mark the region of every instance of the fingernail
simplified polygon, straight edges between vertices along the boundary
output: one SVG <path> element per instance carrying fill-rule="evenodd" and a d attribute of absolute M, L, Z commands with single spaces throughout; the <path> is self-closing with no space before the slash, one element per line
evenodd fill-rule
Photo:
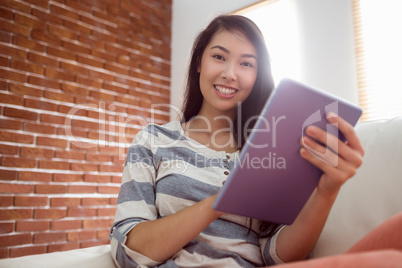
<path fill-rule="evenodd" d="M 330 120 L 336 120 L 338 116 L 338 115 L 333 112 L 329 112 L 327 115 L 327 119 Z"/>

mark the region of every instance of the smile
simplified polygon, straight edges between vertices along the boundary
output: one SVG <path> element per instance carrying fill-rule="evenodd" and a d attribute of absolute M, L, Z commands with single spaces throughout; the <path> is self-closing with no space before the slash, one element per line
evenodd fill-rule
<path fill-rule="evenodd" d="M 217 91 L 222 94 L 227 95 L 232 95 L 238 91 L 238 90 L 232 88 L 228 88 L 221 86 L 216 85 L 214 86 Z"/>

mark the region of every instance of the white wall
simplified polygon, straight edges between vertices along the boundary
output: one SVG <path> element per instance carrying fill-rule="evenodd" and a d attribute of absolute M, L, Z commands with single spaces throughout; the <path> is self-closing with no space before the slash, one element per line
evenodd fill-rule
<path fill-rule="evenodd" d="M 302 64 L 301 81 L 323 89 L 352 102 L 357 103 L 357 82 L 354 66 L 354 49 L 351 4 L 351 0 L 293 0 L 300 31 L 301 57 Z M 171 104 L 179 110 L 183 99 L 184 83 L 189 59 L 193 41 L 197 34 L 217 15 L 234 11 L 260 1 L 252 0 L 173 0 L 172 34 L 171 83 Z M 172 108 L 171 113 L 171 120 L 177 119 L 177 114 Z"/>

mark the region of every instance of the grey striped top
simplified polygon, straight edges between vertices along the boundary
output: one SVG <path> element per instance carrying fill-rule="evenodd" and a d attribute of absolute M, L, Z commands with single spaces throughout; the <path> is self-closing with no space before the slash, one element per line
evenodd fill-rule
<path fill-rule="evenodd" d="M 150 124 L 137 134 L 129 149 L 123 173 L 122 183 L 117 202 L 117 209 L 114 223 L 110 234 L 112 249 L 112 256 L 116 264 L 120 267 L 216 267 L 252 267 L 282 263 L 276 254 L 276 239 L 278 232 L 271 238 L 259 238 L 257 219 L 252 221 L 251 231 L 249 230 L 250 219 L 233 215 L 225 215 L 213 222 L 193 240 L 168 260 L 163 263 L 156 262 L 139 253 L 132 250 L 125 246 L 126 234 L 140 222 L 154 220 L 177 212 L 184 208 L 192 205 L 217 192 L 225 181 L 236 160 L 239 156 L 239 152 L 229 154 L 222 151 L 216 151 L 209 148 L 184 135 L 180 122 L 175 121 L 162 126 Z"/>

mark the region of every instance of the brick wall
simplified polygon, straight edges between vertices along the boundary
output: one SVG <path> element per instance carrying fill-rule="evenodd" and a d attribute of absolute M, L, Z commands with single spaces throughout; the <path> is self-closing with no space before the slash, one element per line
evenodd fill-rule
<path fill-rule="evenodd" d="M 170 48 L 171 0 L 0 0 L 0 219 L 0 258 L 4 258 L 87 247 L 108 243 L 108 233 L 114 217 L 116 200 L 120 185 L 122 168 L 129 143 L 141 127 L 150 122 L 163 123 L 169 121 L 169 112 L 165 104 L 169 104 L 170 84 Z"/>

